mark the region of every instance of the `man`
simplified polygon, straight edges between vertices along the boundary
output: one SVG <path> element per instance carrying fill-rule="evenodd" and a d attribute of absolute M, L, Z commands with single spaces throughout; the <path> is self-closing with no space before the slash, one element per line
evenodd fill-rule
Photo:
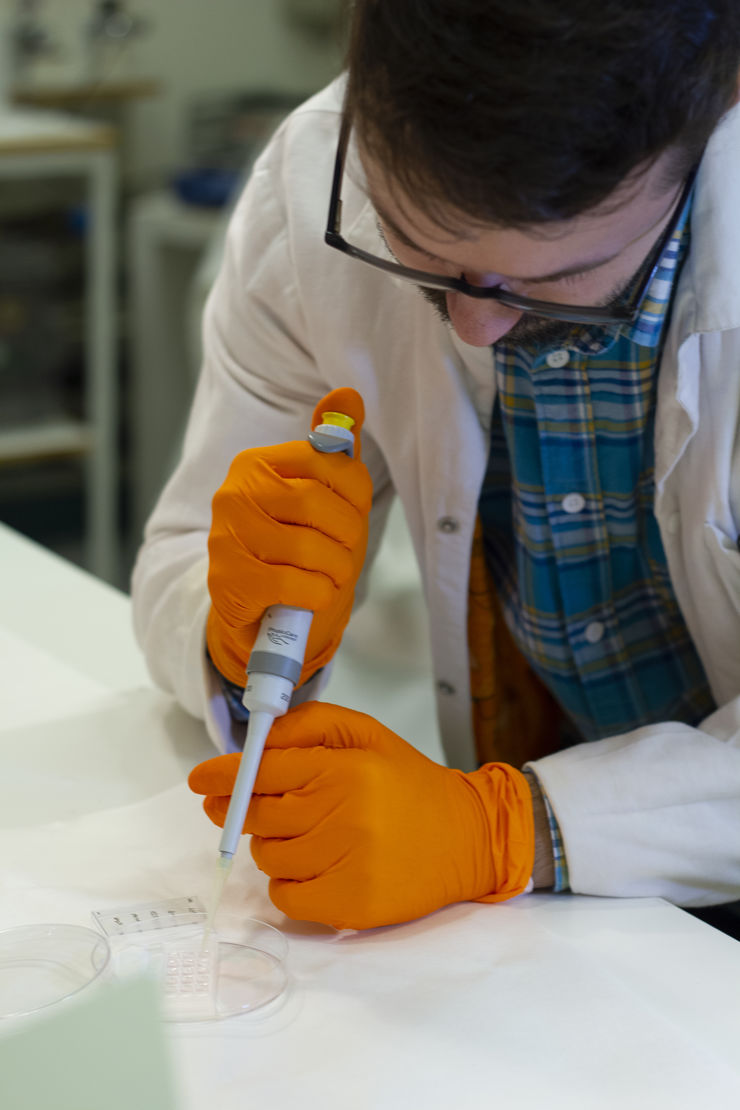
<path fill-rule="evenodd" d="M 536 887 L 612 896 L 658 895 L 688 907 L 728 903 L 740 897 L 740 438 L 739 112 L 740 10 L 731 0 L 628 2 L 427 0 L 359 0 L 354 7 L 347 77 L 302 107 L 282 127 L 260 161 L 233 218 L 223 268 L 206 310 L 205 358 L 180 465 L 153 514 L 134 576 L 135 619 L 154 678 L 205 721 L 222 751 L 235 748 L 244 669 L 263 609 L 277 601 L 315 610 L 296 707 L 272 729 L 245 826 L 276 905 L 291 916 L 358 928 L 404 921 L 462 899 L 497 901 Z M 338 643 L 394 493 L 403 501 L 426 585 L 442 735 L 451 768 L 432 764 L 371 718 L 310 701 Z M 362 457 L 321 457 L 304 442 L 316 401 L 337 386 L 355 389 L 342 395 Z M 239 758 L 227 754 L 198 767 L 190 777 L 213 819 L 222 823 Z"/>

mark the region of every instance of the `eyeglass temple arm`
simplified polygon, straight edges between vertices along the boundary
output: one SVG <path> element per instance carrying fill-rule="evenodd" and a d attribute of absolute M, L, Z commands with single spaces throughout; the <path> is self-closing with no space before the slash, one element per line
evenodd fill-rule
<path fill-rule="evenodd" d="M 340 237 L 341 217 L 341 208 L 342 204 L 340 196 L 341 186 L 344 170 L 345 157 L 351 126 L 349 116 L 345 113 L 342 118 L 333 173 L 326 233 L 325 238 L 327 242 L 332 242 L 332 236 Z"/>

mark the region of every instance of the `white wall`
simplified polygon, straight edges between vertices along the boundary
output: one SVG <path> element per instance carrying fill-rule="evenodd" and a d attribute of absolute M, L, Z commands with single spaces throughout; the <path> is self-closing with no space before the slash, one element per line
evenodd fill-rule
<path fill-rule="evenodd" d="M 133 59 L 139 76 L 156 78 L 163 85 L 159 97 L 135 102 L 128 111 L 126 144 L 127 178 L 144 183 L 166 174 L 182 160 L 184 135 L 183 112 L 195 94 L 207 92 L 232 92 L 263 88 L 307 94 L 325 85 L 342 67 L 339 30 L 318 32 L 289 20 L 285 0 L 130 0 L 129 11 L 151 21 L 151 31 L 141 39 Z M 60 53 L 38 69 L 35 84 L 74 80 L 84 70 L 83 29 L 93 9 L 92 0 L 46 0 L 41 9 L 43 21 L 60 46 Z M 15 8 L 15 0 L 0 0 L 0 13 L 6 26 Z"/>

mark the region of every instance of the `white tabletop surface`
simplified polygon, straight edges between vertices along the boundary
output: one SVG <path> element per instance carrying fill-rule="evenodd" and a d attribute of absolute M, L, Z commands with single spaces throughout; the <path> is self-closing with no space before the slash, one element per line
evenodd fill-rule
<path fill-rule="evenodd" d="M 255 1107 L 372 1110 L 464 1107 L 549 1108 L 687 1108 L 740 1106 L 740 945 L 660 900 L 615 900 L 533 894 L 502 905 L 459 905 L 404 926 L 348 934 L 286 920 L 273 908 L 245 845 L 237 857 L 220 918 L 228 929 L 248 914 L 280 927 L 289 941 L 290 986 L 283 999 L 253 1014 L 212 1024 L 167 1026 L 184 1109 Z M 49 920 L 90 925 L 90 912 L 192 894 L 207 898 L 219 836 L 183 782 L 192 765 L 214 753 L 200 725 L 152 687 L 130 630 L 129 603 L 124 596 L 0 526 L 0 767 L 0 928 Z"/>

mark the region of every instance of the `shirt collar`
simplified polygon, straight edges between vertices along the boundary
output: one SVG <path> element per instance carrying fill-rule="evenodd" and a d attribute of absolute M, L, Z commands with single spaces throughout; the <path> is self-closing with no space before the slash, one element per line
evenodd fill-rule
<path fill-rule="evenodd" d="M 625 338 L 641 347 L 654 348 L 658 347 L 669 312 L 672 296 L 680 269 L 688 250 L 690 238 L 690 213 L 694 191 L 692 188 L 670 241 L 666 246 L 644 297 L 636 320 L 631 325 L 573 325 L 573 330 L 561 345 L 586 357 L 604 354 L 620 338 Z M 536 345 L 530 351 L 535 355 L 545 352 Z"/>
<path fill-rule="evenodd" d="M 690 215 L 694 192 L 693 188 L 685 203 L 684 208 L 672 237 L 665 248 L 656 271 L 644 297 L 638 316 L 633 324 L 623 329 L 622 334 L 636 344 L 645 347 L 656 347 L 659 343 L 670 305 L 678 274 L 688 251 L 690 240 Z"/>

